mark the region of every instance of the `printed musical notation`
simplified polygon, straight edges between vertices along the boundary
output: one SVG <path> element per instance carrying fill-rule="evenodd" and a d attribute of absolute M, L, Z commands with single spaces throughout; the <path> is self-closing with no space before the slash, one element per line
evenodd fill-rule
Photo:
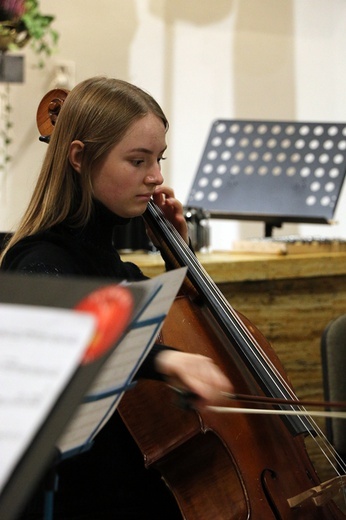
<path fill-rule="evenodd" d="M 0 304 L 0 336 L 1 340 L 0 361 L 0 490 L 24 450 L 37 430 L 42 426 L 42 422 L 52 404 L 69 381 L 80 362 L 81 358 L 94 330 L 95 324 L 93 316 L 67 310 L 33 306 Z"/>

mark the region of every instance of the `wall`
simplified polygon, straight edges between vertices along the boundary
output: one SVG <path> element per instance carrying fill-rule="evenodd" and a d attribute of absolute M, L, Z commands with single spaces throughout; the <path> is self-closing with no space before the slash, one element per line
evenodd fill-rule
<path fill-rule="evenodd" d="M 62 59 L 72 60 L 76 65 L 75 82 L 97 74 L 119 77 L 133 82 L 152 93 L 163 106 L 170 121 L 168 160 L 164 164 L 165 181 L 174 187 L 179 198 L 186 201 L 212 121 L 219 118 L 281 119 L 301 121 L 346 121 L 346 62 L 345 58 L 346 36 L 342 21 L 346 15 L 346 3 L 342 0 L 207 0 L 101 0 L 95 3 L 90 0 L 41 0 L 42 11 L 56 15 L 55 26 L 61 35 L 58 51 L 43 71 L 32 69 L 35 59 L 30 49 L 25 48 L 25 83 L 11 86 L 11 98 L 14 108 L 13 144 L 11 150 L 13 157 L 7 176 L 1 178 L 0 207 L 0 230 L 6 231 L 14 228 L 29 199 L 45 150 L 45 145 L 39 142 L 35 119 L 37 107 L 43 95 L 51 88 L 55 60 Z M 234 238 L 263 235 L 262 223 L 212 220 L 212 245 L 214 249 L 229 249 Z M 340 223 L 334 227 L 310 225 L 284 225 L 279 234 L 289 233 L 346 235 L 345 194 L 343 189 L 336 216 Z"/>

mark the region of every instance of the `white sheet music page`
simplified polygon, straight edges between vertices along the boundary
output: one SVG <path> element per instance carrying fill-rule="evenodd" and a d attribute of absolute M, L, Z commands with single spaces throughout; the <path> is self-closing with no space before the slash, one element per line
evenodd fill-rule
<path fill-rule="evenodd" d="M 44 423 L 47 415 L 61 393 L 65 388 L 78 366 L 82 356 L 91 339 L 95 329 L 95 318 L 88 314 L 69 310 L 44 307 L 8 304 L 0 304 L 0 478 L 0 493 L 10 475 L 36 433 Z"/>

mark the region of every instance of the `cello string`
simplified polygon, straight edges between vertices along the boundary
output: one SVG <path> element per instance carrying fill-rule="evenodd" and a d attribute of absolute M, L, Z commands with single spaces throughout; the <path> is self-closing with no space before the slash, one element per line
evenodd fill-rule
<path fill-rule="evenodd" d="M 223 311 L 225 316 L 233 325 L 246 346 L 280 393 L 282 391 L 279 386 L 279 382 L 292 399 L 296 399 L 295 395 L 288 383 L 272 362 L 268 356 L 263 350 L 239 317 L 233 310 L 231 306 L 222 293 L 217 287 L 208 274 L 195 255 L 190 249 L 172 224 L 166 220 L 161 211 L 153 203 L 149 203 L 148 209 L 154 220 L 160 226 L 165 229 L 165 236 L 172 241 L 171 246 L 173 250 L 180 252 L 182 265 L 194 266 L 194 274 L 201 287 L 208 285 L 209 293 L 213 295 L 214 300 Z M 345 473 L 345 464 L 335 449 L 326 437 L 317 423 L 310 418 L 310 413 L 303 414 L 313 428 L 314 432 L 308 430 L 308 433 L 325 457 L 333 469 L 340 475 L 340 473 L 333 462 L 332 457 L 339 458 L 338 463 Z M 298 415 L 298 419 L 304 424 L 302 419 Z"/>
<path fill-rule="evenodd" d="M 346 467 L 345 463 L 337 451 L 328 440 L 322 430 L 315 421 L 311 419 L 312 415 L 318 415 L 307 412 L 302 408 L 300 408 L 301 412 L 299 413 L 303 416 L 308 418 L 310 423 L 313 427 L 316 435 L 309 431 L 309 434 L 313 441 L 315 443 L 337 475 L 342 475 L 338 467 L 342 469 L 344 474 L 346 471 Z M 293 395 L 291 389 L 268 357 L 256 340 L 255 341 L 257 346 L 256 350 L 262 354 L 262 357 L 266 359 L 266 364 L 263 365 L 266 371 L 267 369 L 267 365 L 271 367 L 276 376 L 291 395 Z M 244 335 L 248 336 L 248 329 L 244 327 L 243 323 L 240 320 L 239 325 L 244 331 Z M 286 414 L 287 415 L 291 415 L 291 412 Z M 334 461 L 335 460 L 337 461 L 337 466 Z M 292 414 L 294 414 L 293 410 Z"/>
<path fill-rule="evenodd" d="M 242 338 L 257 360 L 279 390 L 277 381 L 281 381 L 281 384 L 292 398 L 296 397 L 286 381 L 260 346 L 255 338 L 252 337 L 244 324 L 237 315 L 230 315 L 229 309 L 232 308 L 221 292 L 211 280 L 204 268 L 200 265 L 198 260 L 189 248 L 187 248 L 180 235 L 178 235 L 173 225 L 170 233 L 165 235 L 172 237 L 175 242 L 175 250 L 179 250 L 183 260 L 186 256 L 186 260 L 182 264 L 188 266 L 192 264 L 195 268 L 196 277 L 200 272 L 204 271 L 203 276 L 199 274 L 200 284 L 205 285 L 205 280 L 207 280 L 209 287 L 209 293 L 213 295 L 214 301 L 224 309 L 225 316 L 232 322 L 236 322 L 236 327 Z M 336 475 L 340 476 L 340 472 L 338 468 L 342 468 L 345 474 L 345 465 L 341 457 L 326 437 L 321 429 L 316 422 L 312 420 L 311 414 L 303 412 L 302 414 L 314 428 L 315 434 L 308 430 L 310 437 L 323 455 L 331 468 L 335 471 Z M 255 350 L 254 339 L 257 347 Z M 271 372 L 268 370 L 271 366 Z M 275 373 L 276 381 L 273 375 Z"/>
<path fill-rule="evenodd" d="M 230 313 L 231 306 L 224 296 L 211 279 L 204 268 L 200 264 L 194 253 L 188 247 L 171 223 L 166 221 L 164 217 L 159 213 L 159 209 L 155 207 L 153 209 L 156 214 L 156 218 L 166 230 L 165 236 L 173 240 L 172 248 L 180 252 L 183 265 L 189 265 L 193 264 L 195 277 L 197 278 L 200 286 L 206 285 L 207 280 L 208 289 L 209 293 L 213 295 L 214 300 L 223 311 L 224 317 L 228 319 L 241 337 L 246 346 L 251 352 L 262 369 L 274 383 L 278 391 L 281 391 L 278 384 L 273 375 L 275 371 L 276 379 L 280 382 L 287 392 L 292 398 L 296 397 L 287 383 L 280 374 L 267 355 L 262 349 L 255 338 L 251 336 L 248 330 L 238 316 L 234 312 Z M 254 347 L 256 342 L 256 350 Z"/>
<path fill-rule="evenodd" d="M 187 248 L 186 244 L 181 237 L 176 231 L 174 227 L 170 230 L 167 225 L 170 232 L 170 236 L 175 240 L 175 249 L 180 248 L 182 256 L 189 256 L 188 261 L 185 261 L 184 265 L 193 263 L 197 265 L 196 272 L 198 275 L 198 271 L 204 271 L 202 281 L 207 280 L 209 283 L 209 292 L 214 294 L 214 298 L 220 307 L 223 303 L 224 314 L 228 317 L 229 321 L 236 320 L 235 324 L 242 336 L 242 339 L 247 343 L 247 347 L 250 349 L 269 376 L 273 380 L 273 371 L 287 391 L 293 398 L 296 397 L 292 390 L 273 364 L 267 355 L 262 349 L 255 338 L 249 334 L 248 330 L 236 314 L 230 314 L 228 311 L 230 307 L 229 303 L 211 280 L 209 276 L 199 262 L 195 255 Z M 256 343 L 256 349 L 253 350 L 254 343 Z M 184 245 L 183 249 L 181 245 L 182 241 Z M 271 367 L 271 372 L 267 369 Z"/>

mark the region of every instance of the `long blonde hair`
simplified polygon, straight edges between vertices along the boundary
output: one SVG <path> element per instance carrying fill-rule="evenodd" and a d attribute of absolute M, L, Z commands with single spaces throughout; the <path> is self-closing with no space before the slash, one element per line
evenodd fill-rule
<path fill-rule="evenodd" d="M 17 229 L 3 251 L 2 258 L 4 257 L 8 249 L 24 237 L 43 231 L 52 226 L 61 222 L 68 216 L 76 226 L 85 224 L 90 216 L 92 208 L 92 189 L 90 172 L 95 162 L 99 160 L 117 143 L 122 139 L 130 125 L 135 121 L 149 113 L 153 113 L 162 120 L 167 130 L 168 122 L 160 106 L 148 93 L 125 81 L 102 77 L 94 77 L 79 83 L 68 95 L 64 102 L 55 125 L 37 183 L 30 202 Z M 69 161 L 70 143 L 75 140 L 81 140 L 84 144 L 81 173 L 76 173 Z"/>

